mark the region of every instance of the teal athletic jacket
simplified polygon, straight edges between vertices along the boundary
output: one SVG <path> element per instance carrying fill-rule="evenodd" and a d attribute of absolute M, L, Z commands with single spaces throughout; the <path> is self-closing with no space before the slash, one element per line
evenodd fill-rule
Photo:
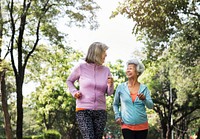
<path fill-rule="evenodd" d="M 144 123 L 148 121 L 146 111 L 146 107 L 150 109 L 154 108 L 153 107 L 153 102 L 150 95 L 150 92 L 146 85 L 142 84 L 140 84 L 140 87 L 138 93 L 142 93 L 145 95 L 146 99 L 147 100 L 140 100 L 137 96 L 134 102 L 133 102 L 127 85 L 127 81 L 123 83 L 119 84 L 117 88 L 115 93 L 113 105 L 113 109 L 115 114 L 115 119 L 122 118 L 123 123 L 133 125 L 140 124 Z"/>

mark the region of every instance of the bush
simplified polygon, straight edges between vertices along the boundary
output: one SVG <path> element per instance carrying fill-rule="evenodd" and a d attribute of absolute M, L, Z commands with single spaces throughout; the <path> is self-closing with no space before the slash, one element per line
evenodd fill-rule
<path fill-rule="evenodd" d="M 44 131 L 44 139 L 61 139 L 61 135 L 58 131 L 54 130 L 46 130 L 48 131 Z"/>
<path fill-rule="evenodd" d="M 44 139 L 44 135 L 38 135 L 36 136 L 32 136 L 32 139 Z"/>
<path fill-rule="evenodd" d="M 23 139 L 32 139 L 32 136 L 24 136 Z"/>

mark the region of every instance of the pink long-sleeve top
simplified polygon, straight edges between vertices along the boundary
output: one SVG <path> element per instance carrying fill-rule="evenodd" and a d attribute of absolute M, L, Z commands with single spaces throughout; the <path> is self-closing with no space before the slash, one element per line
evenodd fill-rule
<path fill-rule="evenodd" d="M 102 65 L 98 65 L 91 63 L 81 63 L 75 68 L 67 79 L 67 83 L 69 90 L 73 97 L 76 94 L 74 93 L 80 92 L 82 93 L 82 97 L 80 99 L 76 99 L 76 108 L 80 108 L 94 110 L 105 110 L 106 108 L 106 96 L 105 98 L 106 93 L 109 95 L 113 94 L 114 90 L 114 85 L 111 86 L 107 84 L 108 76 L 112 76 L 108 67 Z M 77 88 L 74 83 L 77 81 L 79 82 L 79 91 Z"/>

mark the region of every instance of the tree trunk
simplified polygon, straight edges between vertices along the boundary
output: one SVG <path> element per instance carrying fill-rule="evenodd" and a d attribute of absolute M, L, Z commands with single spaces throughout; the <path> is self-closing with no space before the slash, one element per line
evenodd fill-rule
<path fill-rule="evenodd" d="M 170 125 L 168 125 L 166 135 L 166 139 L 171 139 L 171 134 Z"/>
<path fill-rule="evenodd" d="M 16 128 L 17 135 L 17 139 L 22 139 L 23 137 L 23 100 L 22 89 L 22 85 L 21 81 L 22 82 L 20 77 L 18 78 L 16 78 L 17 88 L 16 87 L 17 92 L 16 90 L 17 94 L 17 130 Z"/>
<path fill-rule="evenodd" d="M 167 124 L 163 118 L 161 121 L 161 125 L 163 132 L 163 138 L 165 139 L 167 134 Z"/>
<path fill-rule="evenodd" d="M 6 91 L 5 76 L 5 71 L 4 69 L 1 73 L 0 71 L 0 77 L 1 85 L 0 85 L 2 97 L 2 106 L 4 114 L 5 130 L 6 135 L 6 139 L 13 139 L 12 130 L 10 120 L 10 116 L 8 111 L 7 96 Z"/>

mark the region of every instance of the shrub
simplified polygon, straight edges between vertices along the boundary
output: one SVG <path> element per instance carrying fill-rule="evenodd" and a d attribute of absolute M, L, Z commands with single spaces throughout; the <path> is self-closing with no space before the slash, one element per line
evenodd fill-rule
<path fill-rule="evenodd" d="M 23 139 L 32 139 L 32 136 L 24 136 Z"/>
<path fill-rule="evenodd" d="M 44 139 L 44 135 L 35 135 L 37 136 L 32 136 L 32 139 Z"/>
<path fill-rule="evenodd" d="M 61 135 L 58 131 L 54 130 L 46 130 L 48 131 L 44 131 L 44 139 L 61 139 Z"/>

